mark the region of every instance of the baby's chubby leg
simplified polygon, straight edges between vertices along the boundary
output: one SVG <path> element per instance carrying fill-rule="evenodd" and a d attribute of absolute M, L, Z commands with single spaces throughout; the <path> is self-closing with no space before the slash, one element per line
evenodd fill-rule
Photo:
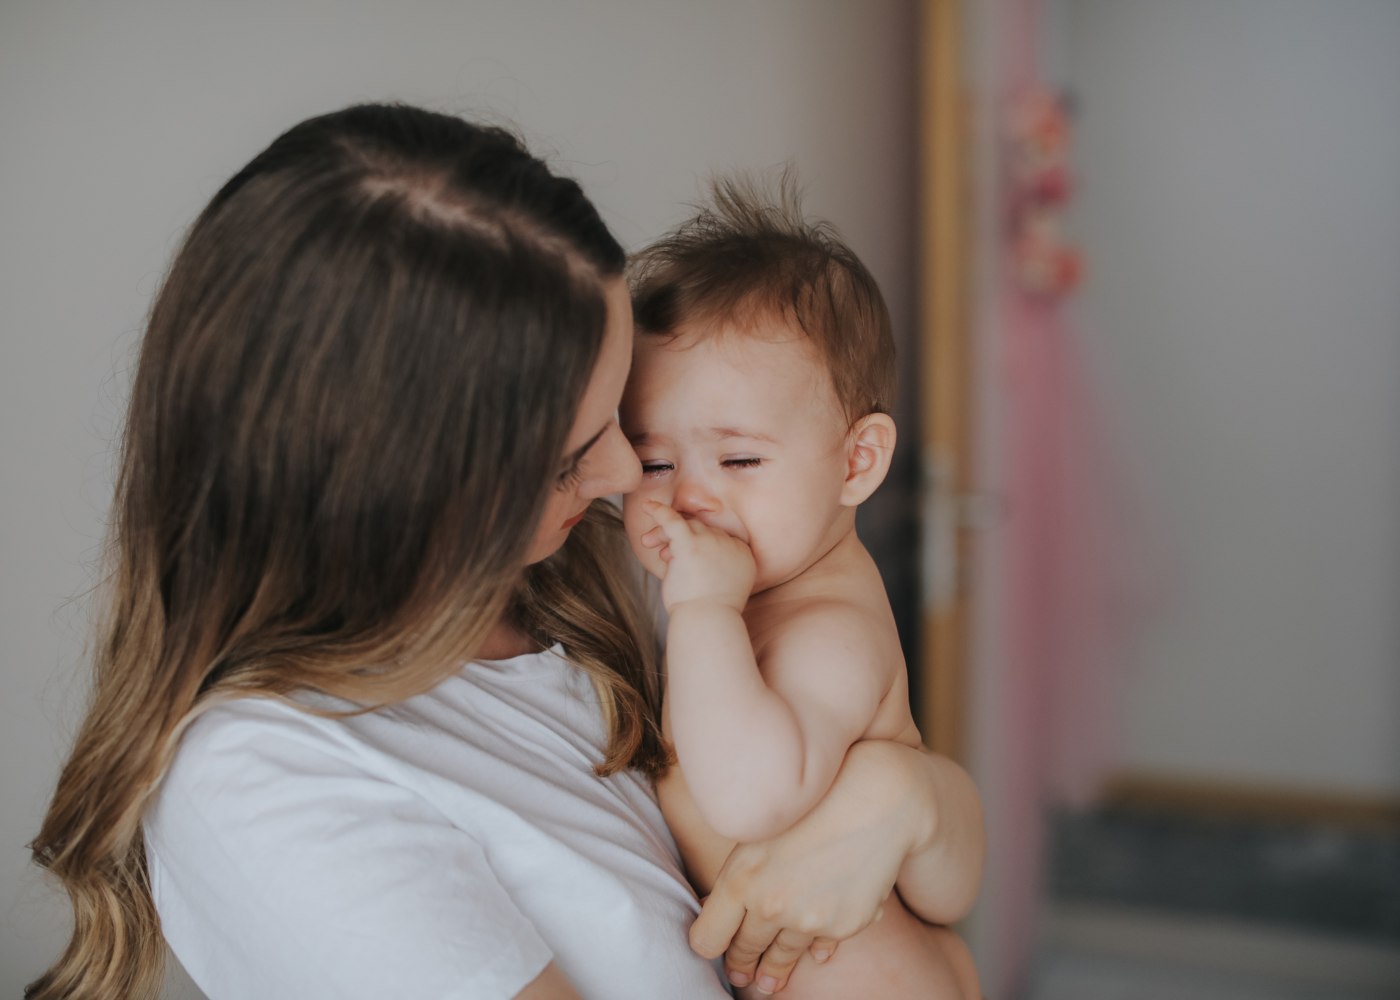
<path fill-rule="evenodd" d="M 857 935 L 841 943 L 830 961 L 820 965 L 806 955 L 796 966 L 786 987 L 777 996 L 785 1000 L 977 1000 L 980 996 L 977 975 L 967 948 L 955 933 L 945 928 L 925 925 L 906 909 L 894 892 L 884 903 L 882 917 Z M 764 995 L 751 986 L 735 992 L 743 1000 L 760 1000 Z"/>

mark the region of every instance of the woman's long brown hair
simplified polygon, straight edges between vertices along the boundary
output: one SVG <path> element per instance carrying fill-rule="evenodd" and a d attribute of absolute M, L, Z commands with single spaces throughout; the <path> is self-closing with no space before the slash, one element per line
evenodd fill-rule
<path fill-rule="evenodd" d="M 653 648 L 622 561 L 616 516 L 600 502 L 557 555 L 526 569 L 526 554 L 604 335 L 603 279 L 621 273 L 624 254 L 576 183 L 555 176 L 507 133 L 407 106 L 353 107 L 294 126 L 227 183 L 193 224 L 155 300 L 140 352 L 125 429 L 107 553 L 107 613 L 95 647 L 93 698 L 33 849 L 35 860 L 61 880 L 72 902 L 75 925 L 65 954 L 25 992 L 29 998 L 157 996 L 165 952 L 148 881 L 140 819 L 189 722 L 228 698 L 323 692 L 372 709 L 423 692 L 461 667 L 504 616 L 542 643 L 558 641 L 593 679 L 612 733 L 603 773 L 631 765 L 653 773 L 663 760 Z"/>

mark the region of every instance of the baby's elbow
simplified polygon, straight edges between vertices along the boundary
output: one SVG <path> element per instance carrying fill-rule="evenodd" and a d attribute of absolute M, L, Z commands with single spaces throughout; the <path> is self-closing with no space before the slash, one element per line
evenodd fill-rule
<path fill-rule="evenodd" d="M 951 895 L 947 905 L 951 915 L 945 922 L 949 924 L 960 922 L 969 916 L 974 908 L 980 893 L 983 878 L 985 847 L 984 842 L 979 841 L 976 859 L 963 867 L 964 878 Z"/>
<path fill-rule="evenodd" d="M 728 773 L 720 783 L 703 783 L 698 775 L 691 787 L 705 822 L 720 836 L 741 843 L 750 843 L 771 839 L 786 831 L 807 813 L 821 796 L 820 790 L 805 783 L 801 765 L 779 766 L 771 759 L 769 767 L 753 768 L 743 775 Z"/>
<path fill-rule="evenodd" d="M 727 839 L 740 843 L 751 843 L 763 841 L 775 837 L 786 830 L 790 824 L 786 824 L 769 815 L 759 816 L 737 814 L 733 816 L 720 816 L 712 825 L 717 833 Z"/>
<path fill-rule="evenodd" d="M 770 839 L 786 831 L 796 820 L 784 803 L 770 801 L 766 804 L 760 798 L 757 803 L 735 801 L 715 804 L 720 807 L 709 811 L 702 808 L 707 822 L 718 835 L 739 843 L 751 843 Z"/>
<path fill-rule="evenodd" d="M 945 897 L 920 907 L 908 906 L 922 920 L 927 923 L 948 926 L 955 925 L 969 916 L 973 909 L 977 899 L 975 887 L 968 891 L 960 887 L 951 892 Z"/>

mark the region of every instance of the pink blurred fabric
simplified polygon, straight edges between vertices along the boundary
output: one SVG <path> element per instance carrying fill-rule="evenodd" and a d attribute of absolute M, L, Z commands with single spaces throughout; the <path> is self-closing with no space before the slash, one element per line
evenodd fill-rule
<path fill-rule="evenodd" d="M 1122 736 L 1118 728 L 1124 661 L 1143 598 L 1141 539 L 1135 535 L 1131 506 L 1106 437 L 1102 414 L 1079 357 L 1079 343 L 1062 306 L 1032 300 L 1009 288 L 1000 307 L 1003 366 L 1001 392 L 1006 411 L 1004 449 L 1007 516 L 1005 554 L 1007 649 L 1013 683 L 1006 686 L 1007 709 L 1027 745 L 1016 759 L 1026 778 L 1027 799 L 1038 804 L 1084 805 L 1093 800 L 1118 762 Z"/>
<path fill-rule="evenodd" d="M 996 720 L 998 802 L 988 804 L 988 812 L 1003 829 L 990 831 L 988 869 L 995 870 L 994 927 L 1006 998 L 1022 990 L 1035 946 L 1038 912 L 1044 889 L 1047 808 L 1055 804 L 1083 804 L 1093 799 L 1118 762 L 1121 678 L 1127 647 L 1141 608 L 1145 578 L 1142 540 L 1120 467 L 1114 462 L 1103 416 L 1080 353 L 1080 340 L 1059 298 L 1030 293 L 1017 282 L 1009 231 L 998 230 L 1005 238 L 996 297 L 977 336 L 993 338 L 985 355 L 996 360 L 990 383 L 1002 436 L 994 445 L 1005 509 L 997 573 L 1001 591 L 992 595 L 1001 639 L 990 717 Z M 1044 86 L 1037 69 L 1039 4 L 1034 0 L 1006 0 L 999 23 L 1000 115 L 1007 115 L 1014 96 Z M 1005 209 L 1014 193 L 1002 189 L 999 203 Z"/>
<path fill-rule="evenodd" d="M 1003 799 L 991 812 L 1006 829 L 994 832 L 988 865 L 998 867 L 998 947 L 1012 988 L 1023 980 L 1033 953 L 1043 890 L 1048 808 L 1057 804 L 1083 804 L 1092 800 L 1118 760 L 1120 677 L 1131 609 L 1120 604 L 1127 593 L 1114 541 L 1123 526 L 1093 405 L 1079 364 L 1073 330 L 1068 328 L 1060 306 L 1032 300 L 1010 286 L 1003 291 L 992 336 L 999 338 L 1001 364 L 994 390 L 1003 408 L 1001 440 L 1006 517 L 1003 528 L 999 627 L 1003 630 L 994 708 L 1003 772 L 995 783 Z"/>

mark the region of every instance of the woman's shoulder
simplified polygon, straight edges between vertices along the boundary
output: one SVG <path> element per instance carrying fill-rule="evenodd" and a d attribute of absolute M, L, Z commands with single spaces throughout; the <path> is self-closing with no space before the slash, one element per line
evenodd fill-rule
<path fill-rule="evenodd" d="M 399 780 L 392 755 L 375 753 L 344 717 L 317 715 L 307 706 L 257 696 L 214 705 L 189 725 L 143 821 L 152 892 L 166 938 L 194 977 L 215 995 L 266 996 L 514 995 L 551 957 L 551 952 L 499 883 L 478 840 L 449 821 L 411 782 Z"/>
<path fill-rule="evenodd" d="M 220 831 L 220 836 L 242 836 L 268 824 L 281 798 L 295 797 L 312 779 L 339 776 L 343 779 L 369 777 L 362 753 L 334 719 L 314 714 L 289 702 L 261 696 L 224 701 L 205 710 L 185 727 L 145 816 L 146 833 L 170 841 L 187 841 L 199 832 L 194 827 Z"/>
<path fill-rule="evenodd" d="M 355 752 L 344 726 L 333 716 L 324 713 L 331 705 L 303 704 L 265 696 L 251 696 L 223 701 L 206 709 L 188 723 L 179 737 L 175 753 L 166 776 L 166 782 L 182 783 L 191 772 L 207 773 L 219 769 L 235 771 L 248 767 L 256 760 L 268 766 L 275 761 L 325 756 L 353 757 Z"/>
<path fill-rule="evenodd" d="M 154 801 L 157 823 L 161 804 L 179 800 L 183 809 L 206 810 L 220 820 L 235 820 L 240 812 L 266 813 L 265 804 L 280 793 L 299 795 L 308 787 L 320 797 L 330 781 L 346 796 L 377 801 L 383 785 L 392 785 L 430 800 L 471 798 L 486 771 L 518 772 L 522 759 L 563 741 L 575 748 L 581 771 L 590 774 L 597 757 L 598 722 L 561 659 L 547 664 L 548 653 L 512 662 L 473 664 L 418 696 L 372 710 L 318 693 L 300 692 L 285 698 L 253 696 L 224 700 L 205 709 L 185 727 Z"/>

